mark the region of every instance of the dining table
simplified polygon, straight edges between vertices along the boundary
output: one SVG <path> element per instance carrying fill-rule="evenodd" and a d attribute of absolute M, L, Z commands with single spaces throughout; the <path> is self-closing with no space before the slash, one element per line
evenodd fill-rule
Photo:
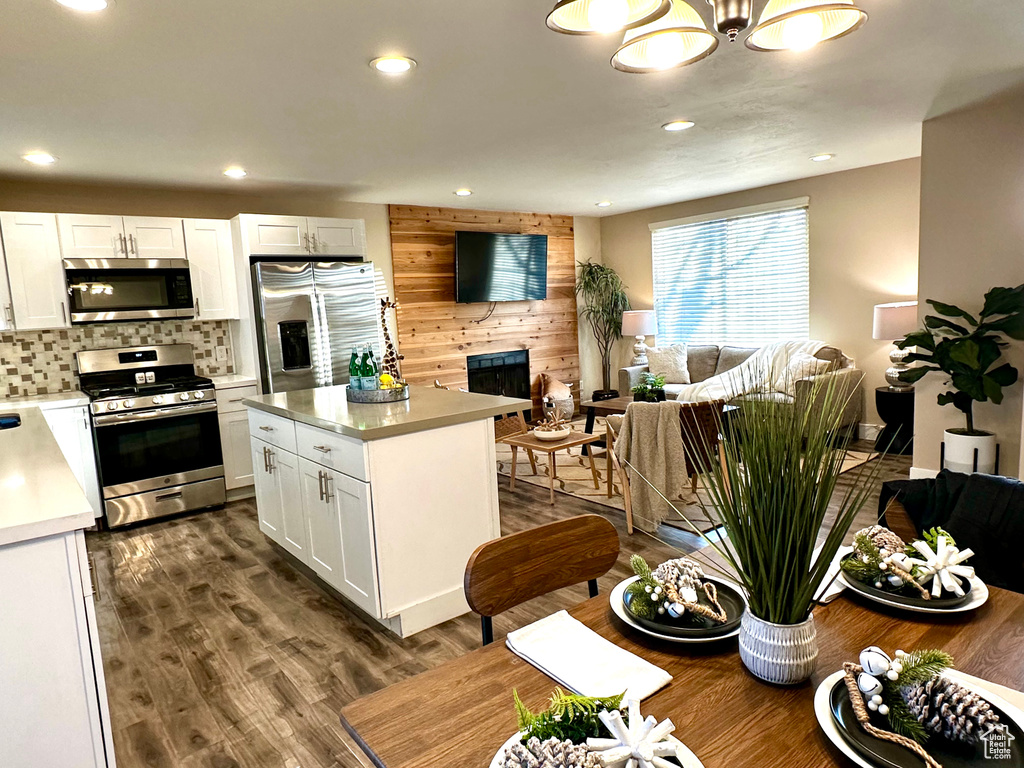
<path fill-rule="evenodd" d="M 676 644 L 640 633 L 614 615 L 607 594 L 596 596 L 569 609 L 569 613 L 598 634 L 671 673 L 671 683 L 643 701 L 643 714 L 673 720 L 676 735 L 709 768 L 816 768 L 854 765 L 826 738 L 817 721 L 813 703 L 816 687 L 848 661 L 857 661 L 860 651 L 874 644 L 889 651 L 939 648 L 951 653 L 957 670 L 1016 691 L 1024 690 L 1024 595 L 991 587 L 989 601 L 970 613 L 920 614 L 878 605 L 851 591 L 813 611 L 819 652 L 816 670 L 809 681 L 793 686 L 776 686 L 758 680 L 742 666 L 736 637 L 705 644 Z M 497 642 L 348 704 L 339 713 L 344 727 L 377 768 L 487 768 L 501 745 L 517 731 L 513 689 L 534 712 L 544 708 L 557 682 Z"/>

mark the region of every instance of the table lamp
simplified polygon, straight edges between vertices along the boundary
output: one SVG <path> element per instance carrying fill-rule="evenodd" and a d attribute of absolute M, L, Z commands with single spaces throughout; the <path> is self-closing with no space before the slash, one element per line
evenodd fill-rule
<path fill-rule="evenodd" d="M 917 312 L 918 301 L 911 301 L 882 304 L 874 306 L 872 339 L 896 341 L 902 340 L 918 326 Z M 899 380 L 900 373 L 909 367 L 903 362 L 909 352 L 894 346 L 889 356 L 891 364 L 885 372 L 885 378 L 891 389 L 904 391 L 913 389 L 913 385 Z"/>
<path fill-rule="evenodd" d="M 623 311 L 622 322 L 622 336 L 635 336 L 636 342 L 633 348 L 634 356 L 631 365 L 635 366 L 648 364 L 646 343 L 645 338 L 656 334 L 658 329 L 654 310 Z"/>

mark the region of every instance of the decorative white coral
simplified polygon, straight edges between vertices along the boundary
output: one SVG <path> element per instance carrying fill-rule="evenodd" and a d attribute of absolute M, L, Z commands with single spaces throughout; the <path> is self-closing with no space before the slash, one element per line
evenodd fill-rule
<path fill-rule="evenodd" d="M 664 758 L 676 754 L 676 744 L 664 740 L 676 729 L 670 718 L 659 722 L 652 715 L 642 719 L 639 700 L 631 698 L 628 702 L 629 724 L 628 728 L 618 711 L 602 711 L 598 716 L 613 738 L 589 738 L 586 745 L 595 755 L 603 768 L 678 768 Z"/>
<path fill-rule="evenodd" d="M 972 579 L 975 574 L 974 567 L 960 565 L 963 561 L 974 555 L 973 551 L 969 548 L 962 551 L 950 544 L 947 536 L 938 535 L 935 551 L 923 540 L 914 541 L 911 546 L 919 552 L 923 559 L 908 557 L 904 555 L 893 555 L 892 560 L 908 571 L 916 567 L 915 580 L 923 586 L 931 582 L 931 597 L 938 598 L 944 589 L 961 597 L 965 594 L 960 578 Z"/>

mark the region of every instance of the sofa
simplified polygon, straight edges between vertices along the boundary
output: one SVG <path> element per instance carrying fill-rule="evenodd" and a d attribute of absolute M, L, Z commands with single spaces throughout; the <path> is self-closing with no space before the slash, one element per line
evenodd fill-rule
<path fill-rule="evenodd" d="M 752 399 L 769 400 L 801 409 L 810 409 L 816 406 L 815 394 L 820 401 L 824 394 L 823 388 L 816 388 L 817 380 L 836 376 L 840 393 L 851 395 L 844 411 L 840 426 L 855 433 L 863 412 L 863 391 L 861 384 L 864 374 L 854 366 L 854 362 L 835 347 L 824 346 L 814 356 L 829 362 L 832 368 L 826 373 L 795 381 L 794 396 L 779 392 L 769 392 L 746 395 L 733 402 Z M 690 384 L 701 382 L 734 368 L 749 358 L 758 349 L 723 345 L 687 345 L 686 353 Z M 618 387 L 620 394 L 627 395 L 639 382 L 641 373 L 649 372 L 648 366 L 631 366 L 620 369 L 618 375 Z M 675 399 L 686 384 L 665 383 L 666 398 Z"/>

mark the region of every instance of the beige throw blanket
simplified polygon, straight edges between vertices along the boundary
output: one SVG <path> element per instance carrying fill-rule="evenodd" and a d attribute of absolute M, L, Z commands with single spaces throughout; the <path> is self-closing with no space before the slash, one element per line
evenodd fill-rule
<path fill-rule="evenodd" d="M 813 355 L 826 345 L 823 341 L 808 340 L 779 342 L 764 346 L 738 366 L 723 373 L 683 388 L 676 398 L 683 402 L 696 402 L 722 400 L 728 403 L 738 397 L 756 392 L 774 391 L 773 381 L 783 373 L 793 355 L 801 352 Z"/>
<path fill-rule="evenodd" d="M 647 532 L 654 533 L 671 512 L 670 506 L 659 493 L 670 499 L 678 499 L 688 480 L 686 461 L 682 438 L 679 402 L 670 401 L 659 403 L 632 403 L 627 407 L 614 448 L 615 455 L 629 474 L 634 525 Z"/>

